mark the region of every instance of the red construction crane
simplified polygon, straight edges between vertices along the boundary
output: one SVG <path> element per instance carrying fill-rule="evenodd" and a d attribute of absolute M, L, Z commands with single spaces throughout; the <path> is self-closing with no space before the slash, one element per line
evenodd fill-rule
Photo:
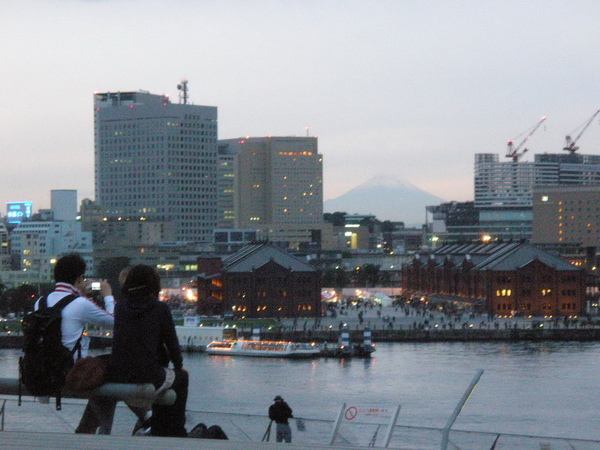
<path fill-rule="evenodd" d="M 576 146 L 577 142 L 582 135 L 589 126 L 593 120 L 600 112 L 598 109 L 594 114 L 588 121 L 582 129 L 575 139 L 572 139 L 570 135 L 567 135 L 565 141 L 565 147 L 562 149 L 569 152 L 572 154 L 576 152 L 580 148 Z"/>
<path fill-rule="evenodd" d="M 514 162 L 518 162 L 521 157 L 529 150 L 526 148 L 520 151 L 521 147 L 528 141 L 535 132 L 542 124 L 546 119 L 546 117 L 542 117 L 540 121 L 529 131 L 527 135 L 521 142 L 518 146 L 514 147 L 514 140 L 509 140 L 507 146 L 507 152 L 506 157 L 512 158 Z"/>

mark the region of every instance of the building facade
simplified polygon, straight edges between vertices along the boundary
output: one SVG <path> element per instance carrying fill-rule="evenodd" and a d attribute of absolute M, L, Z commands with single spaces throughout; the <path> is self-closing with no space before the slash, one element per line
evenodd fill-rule
<path fill-rule="evenodd" d="M 510 161 L 500 162 L 497 154 L 475 154 L 474 183 L 474 194 L 475 206 L 480 209 L 517 208 L 531 208 L 533 199 L 533 187 L 560 185 L 600 185 L 600 155 L 568 154 L 536 154 L 533 162 Z"/>
<path fill-rule="evenodd" d="M 275 137 L 268 137 L 219 140 L 219 148 L 226 149 L 227 155 L 235 155 L 234 172 L 234 192 L 233 203 L 235 211 L 234 228 L 249 229 L 258 229 L 271 240 L 279 242 L 289 242 L 291 247 L 298 247 L 299 243 L 312 241 L 314 234 L 313 230 L 320 230 L 323 225 L 323 158 L 318 152 L 318 143 L 315 137 Z"/>
<path fill-rule="evenodd" d="M 469 236 L 470 231 L 481 236 L 488 236 L 492 239 L 507 240 L 531 239 L 533 232 L 533 194 L 534 188 L 553 186 L 573 186 L 600 185 L 600 155 L 582 155 L 577 153 L 559 154 L 536 154 L 533 162 L 524 162 L 516 160 L 500 161 L 498 154 L 475 154 L 474 177 L 474 206 L 479 216 L 477 224 L 464 228 L 447 227 L 446 239 L 451 242 L 455 237 L 462 241 L 467 241 L 478 238 L 473 235 Z"/>
<path fill-rule="evenodd" d="M 76 220 L 77 218 L 78 207 L 77 202 L 77 190 L 51 190 L 51 207 L 53 220 L 61 221 L 64 220 Z"/>
<path fill-rule="evenodd" d="M 218 190 L 218 228 L 223 229 L 230 229 L 235 227 L 236 210 L 235 195 L 235 184 L 237 169 L 237 155 L 228 143 L 219 142 L 218 147 L 218 167 L 217 174 L 218 178 L 217 182 Z"/>
<path fill-rule="evenodd" d="M 586 306 L 586 271 L 554 255 L 527 244 L 511 242 L 513 243 L 469 244 L 448 244 L 427 255 L 418 255 L 408 264 L 403 267 L 402 274 L 403 289 L 408 293 L 413 292 L 444 295 L 475 304 L 484 305 L 490 315 L 572 316 L 584 313 Z"/>
<path fill-rule="evenodd" d="M 115 92 L 94 94 L 95 144 L 95 190 L 96 200 L 104 209 L 107 218 L 112 219 L 148 220 L 173 223 L 178 241 L 193 242 L 210 242 L 218 221 L 217 204 L 217 107 L 182 104 L 172 104 L 167 96 L 155 95 L 145 92 Z"/>
<path fill-rule="evenodd" d="M 556 186 L 538 187 L 534 189 L 533 204 L 533 234 L 532 241 L 537 244 L 573 244 L 583 247 L 598 247 L 600 243 L 600 185 L 593 186 Z"/>
<path fill-rule="evenodd" d="M 18 262 L 16 269 L 30 273 L 29 282 L 48 282 L 53 280 L 54 262 L 63 254 L 74 252 L 81 254 L 87 265 L 88 274 L 93 274 L 94 268 L 92 253 L 92 237 L 90 232 L 82 231 L 80 221 L 26 221 L 19 224 L 12 232 L 9 237 L 11 253 L 14 260 Z"/>
<path fill-rule="evenodd" d="M 321 313 L 321 277 L 319 271 L 297 258 L 269 243 L 249 245 L 237 252 L 224 258 L 214 255 L 203 255 L 198 260 L 198 313 L 210 315 L 215 314 L 230 315 L 234 317 L 260 318 L 295 317 L 319 317 Z"/>

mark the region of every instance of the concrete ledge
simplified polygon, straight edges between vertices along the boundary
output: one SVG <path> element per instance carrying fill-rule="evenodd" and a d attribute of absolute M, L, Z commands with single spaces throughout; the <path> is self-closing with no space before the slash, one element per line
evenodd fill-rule
<path fill-rule="evenodd" d="M 171 405 L 175 402 L 176 396 L 175 392 L 170 389 L 163 392 L 156 397 L 154 387 L 151 383 L 141 384 L 107 383 L 89 392 L 76 393 L 65 390 L 62 393 L 63 398 L 88 398 L 92 396 L 101 396 L 114 398 L 120 400 L 148 403 L 155 403 L 165 405 Z M 18 379 L 10 378 L 0 378 L 0 395 L 19 395 L 19 383 Z M 22 385 L 22 395 L 31 396 L 24 385 Z"/>

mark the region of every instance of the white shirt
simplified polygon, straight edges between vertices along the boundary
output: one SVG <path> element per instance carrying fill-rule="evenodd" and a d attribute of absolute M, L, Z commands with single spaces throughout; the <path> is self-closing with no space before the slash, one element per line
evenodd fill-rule
<path fill-rule="evenodd" d="M 77 341 L 82 334 L 86 324 L 112 327 L 114 323 L 114 300 L 113 296 L 104 297 L 106 308 L 105 310 L 96 305 L 92 300 L 86 297 L 77 289 L 73 285 L 66 283 L 56 283 L 56 289 L 47 296 L 47 307 L 53 306 L 64 297 L 70 294 L 80 295 L 62 310 L 62 322 L 61 326 L 62 336 L 62 342 L 68 349 L 73 349 Z M 89 337 L 84 335 L 81 341 L 81 357 L 87 356 L 89 345 Z M 36 311 L 39 307 L 39 299 L 35 304 L 34 308 Z M 79 357 L 76 353 L 75 358 Z"/>

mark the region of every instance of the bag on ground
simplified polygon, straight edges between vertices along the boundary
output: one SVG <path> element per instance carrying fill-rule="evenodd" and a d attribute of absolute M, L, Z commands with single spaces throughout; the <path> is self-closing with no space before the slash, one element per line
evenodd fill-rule
<path fill-rule="evenodd" d="M 199 423 L 188 433 L 188 437 L 192 438 L 211 439 L 219 439 L 228 440 L 227 434 L 223 431 L 221 427 L 217 425 L 213 425 L 207 428 L 204 423 Z"/>
<path fill-rule="evenodd" d="M 68 372 L 74 364 L 73 356 L 76 350 L 80 348 L 81 336 L 74 348 L 70 350 L 62 344 L 62 333 L 61 329 L 62 317 L 62 309 L 78 297 L 75 295 L 68 295 L 52 307 L 47 307 L 47 297 L 42 297 L 39 302 L 39 309 L 28 314 L 22 319 L 22 328 L 24 336 L 24 354 L 19 361 L 19 381 L 24 384 L 29 392 L 35 396 L 56 396 L 56 409 L 61 410 L 60 394 Z"/>

